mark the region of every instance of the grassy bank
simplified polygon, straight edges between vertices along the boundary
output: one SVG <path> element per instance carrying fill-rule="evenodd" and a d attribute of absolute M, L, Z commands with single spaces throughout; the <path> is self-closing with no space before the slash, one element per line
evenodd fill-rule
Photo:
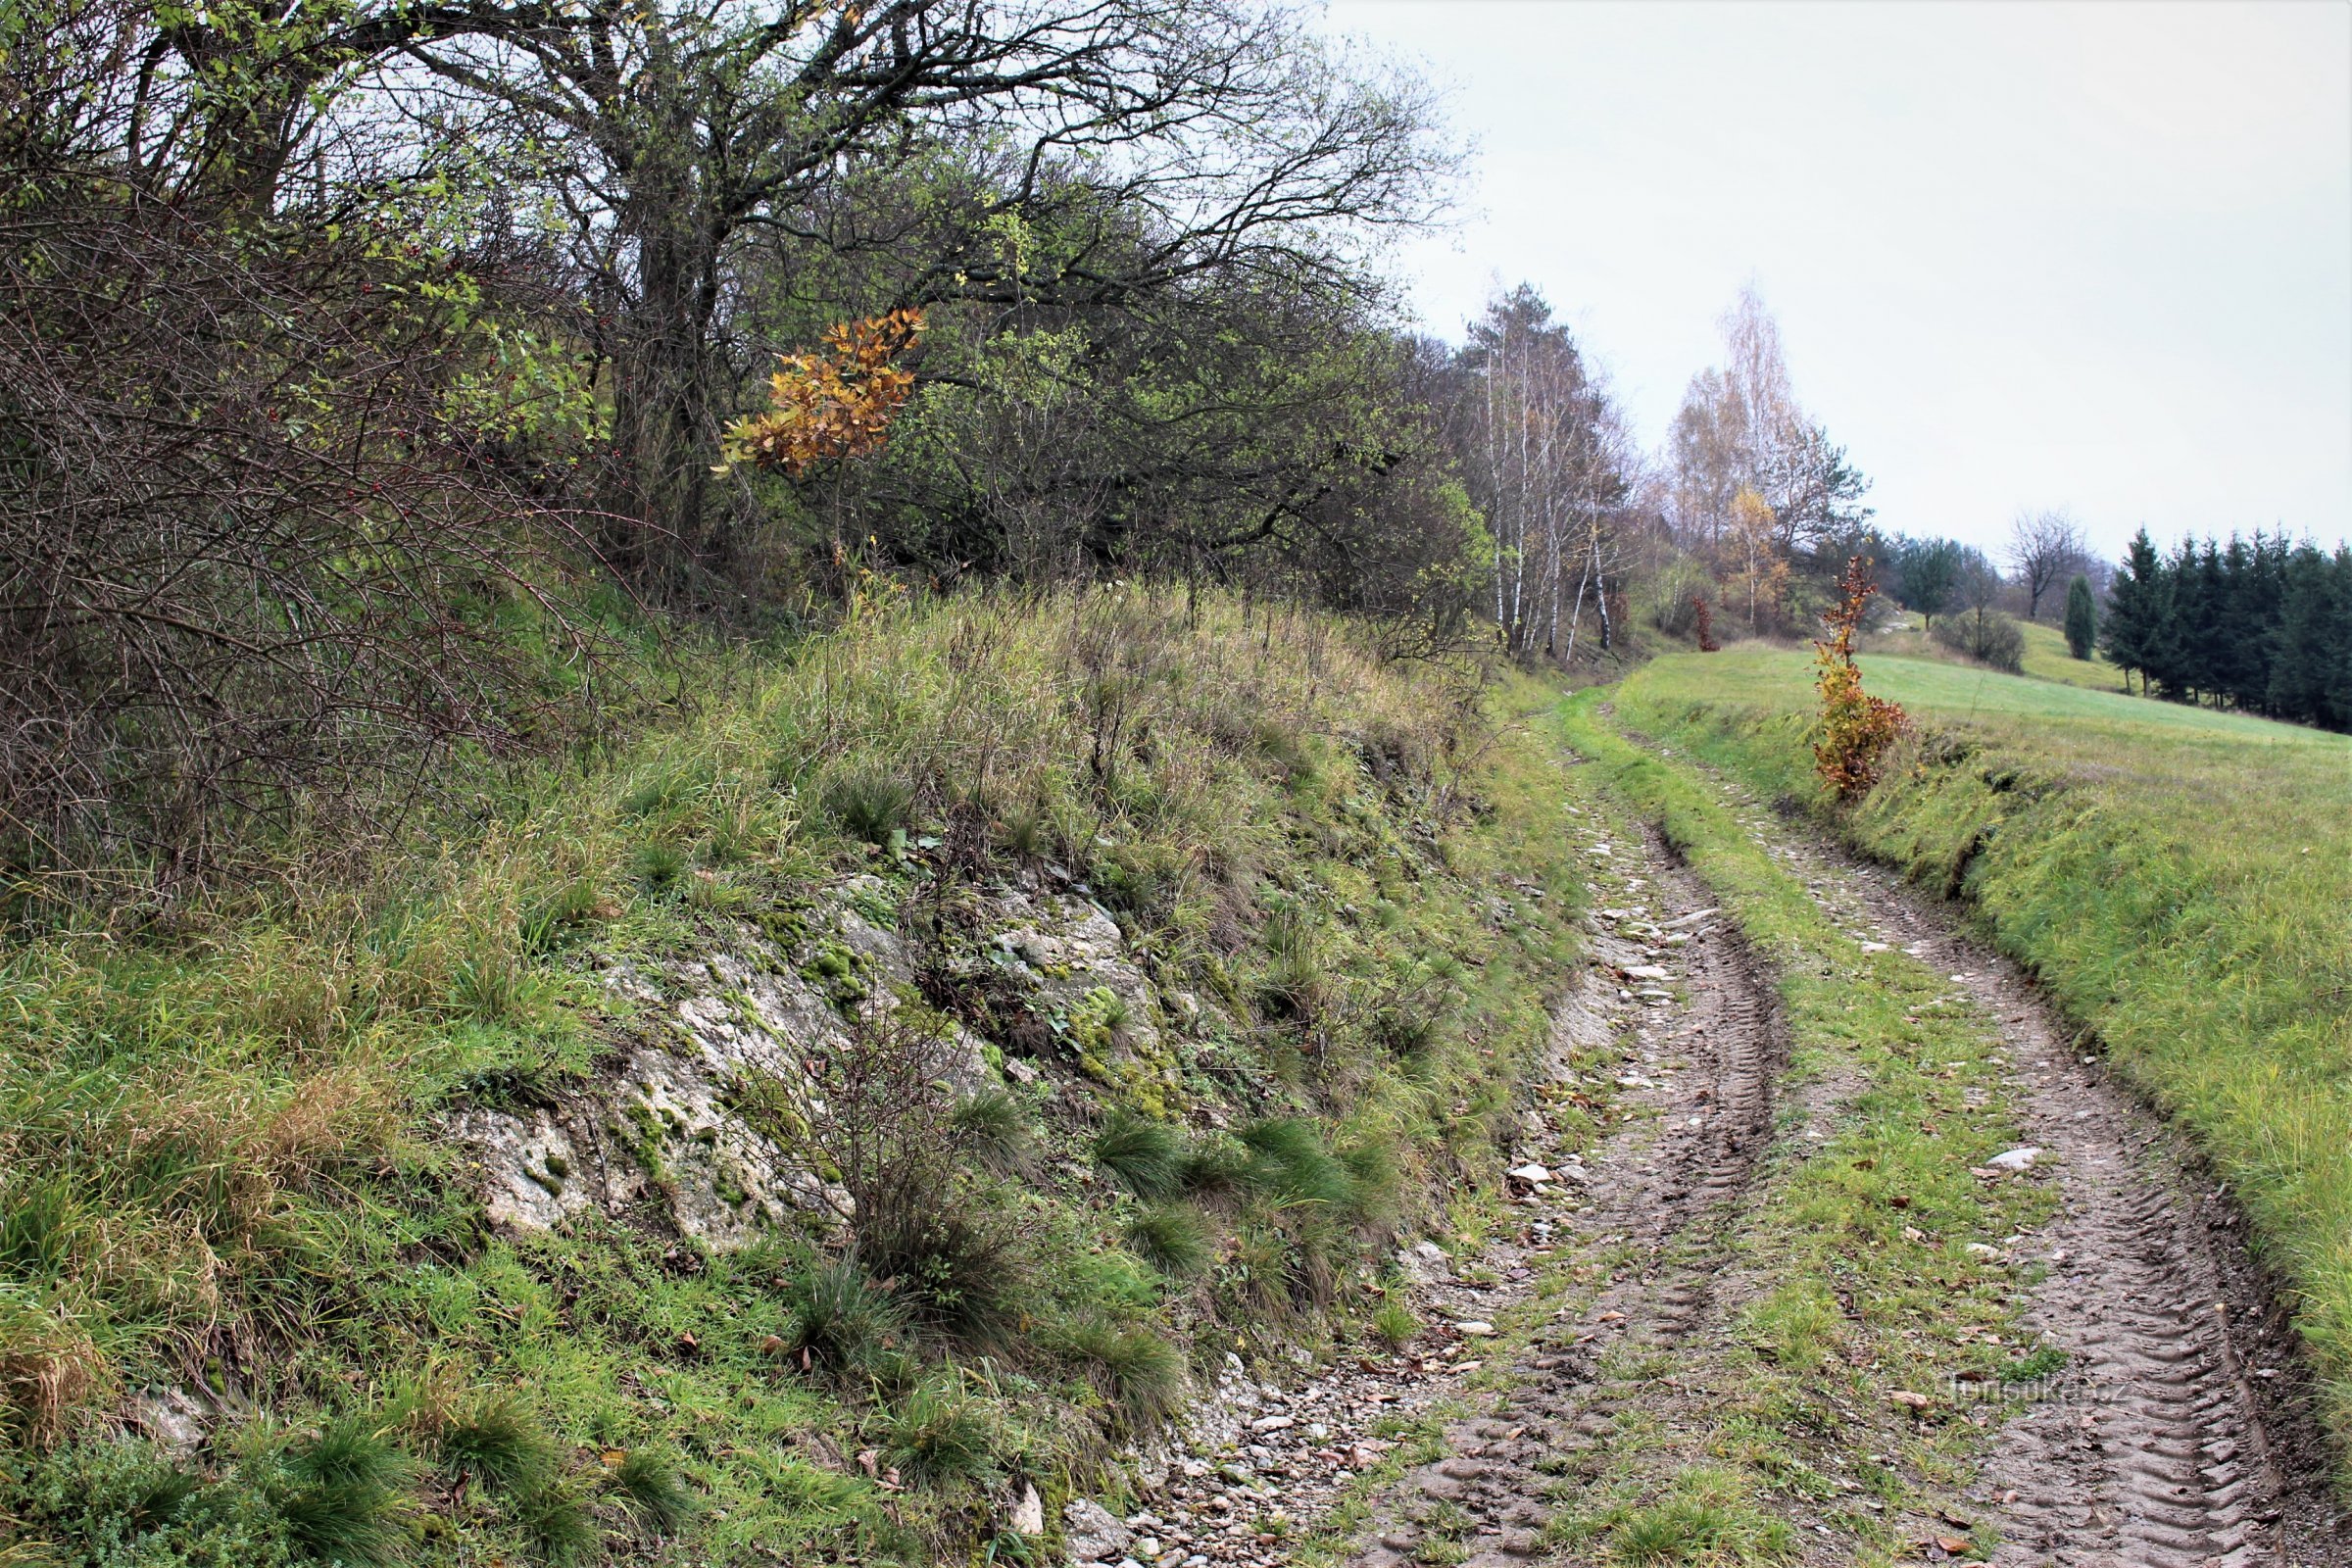
<path fill-rule="evenodd" d="M 586 772 L 483 773 L 451 793 L 467 807 L 341 857 L 294 856 L 274 879 L 136 936 L 96 927 L 13 933 L 0 961 L 0 1562 L 106 1566 L 680 1559 L 701 1563 L 1044 1556 L 1051 1544 L 1009 1528 L 1032 1486 L 1051 1531 L 1072 1487 L 1108 1483 L 1103 1464 L 1226 1356 L 1316 1350 L 1372 1314 L 1391 1240 L 1491 1191 L 1519 1060 L 1544 1042 L 1546 995 L 1575 954 L 1565 831 L 1548 741 L 1497 724 L 1467 677 L 1385 668 L 1331 621 L 1131 593 L 871 607 L 785 658 L 711 672 L 721 698 Z M 612 1167 L 586 1200 L 586 1154 L 531 1146 L 522 1198 L 496 1213 L 473 1125 L 597 1132 Z M 743 1146 L 858 1197 L 855 1216 L 760 1205 L 711 1153 Z M 774 1066 L 714 1082 L 703 1123 L 641 1085 L 706 1071 L 713 1037 Z M 933 1049 L 969 1052 L 953 1093 L 932 1070 Z M 695 1181 L 724 1243 L 682 1222 Z M 756 1002 L 815 999 L 796 1033 Z"/>
<path fill-rule="evenodd" d="M 2244 1204 L 2264 1254 L 2293 1291 L 2296 1320 L 2319 1364 L 2336 1437 L 2352 1437 L 2352 741 L 2240 716 L 1916 661 L 1864 658 L 1870 689 L 1904 704 L 1919 726 L 1878 789 L 1833 820 L 1854 843 L 1935 889 L 1966 898 L 1995 942 L 2038 974 L 2068 1015 L 2100 1037 L 2117 1067 L 2188 1129 Z M 1618 701 L 1628 722 L 1685 745 L 1768 794 L 1820 806 L 1804 735 L 1812 701 L 1805 659 L 1795 653 L 1744 649 L 1663 659 L 1625 681 Z"/>
<path fill-rule="evenodd" d="M 1671 1355 L 1615 1367 L 1621 1379 L 1701 1379 L 1706 1421 L 1694 1430 L 1644 1429 L 1619 1435 L 1600 1473 L 1559 1487 L 1552 1535 L 1563 1543 L 1602 1544 L 1625 1560 L 1797 1560 L 1791 1515 L 1825 1520 L 1860 1562 L 1887 1562 L 1913 1554 L 1917 1511 L 1945 1499 L 1968 1466 L 1986 1408 L 1957 1409 L 1940 1395 L 1958 1380 L 2017 1378 L 2014 1271 L 1986 1246 L 2030 1223 L 2048 1200 L 2032 1184 L 1984 1184 L 1970 1170 L 2013 1139 L 1998 1034 L 1953 998 L 1946 978 L 1900 952 L 1867 953 L 1793 871 L 1777 861 L 1703 778 L 1627 740 L 1589 692 L 1562 710 L 1567 743 L 1592 764 L 1574 775 L 1583 798 L 1651 822 L 1706 884 L 1767 966 L 1791 1047 L 1779 1137 L 1759 1175 L 1760 1193 L 1732 1235 L 1737 1266 L 1751 1282 L 1721 1367 L 1691 1366 Z M 1811 1096 L 1824 1105 L 1809 1139 L 1795 1102 Z"/>

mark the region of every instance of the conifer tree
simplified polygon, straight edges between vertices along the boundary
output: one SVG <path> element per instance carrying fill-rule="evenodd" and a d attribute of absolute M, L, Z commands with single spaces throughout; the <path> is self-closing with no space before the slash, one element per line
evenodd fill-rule
<path fill-rule="evenodd" d="M 2331 563 L 2315 547 L 2306 543 L 2288 557 L 2283 569 L 2279 615 L 2266 640 L 2270 652 L 2265 703 L 2275 715 L 2299 722 L 2325 721 L 2332 716 L 2329 666 L 2338 615 L 2336 572 Z"/>
<path fill-rule="evenodd" d="M 2070 583 L 2067 596 L 2064 622 L 2064 630 L 2070 653 L 2077 660 L 2088 661 L 2095 647 L 2097 626 L 2095 605 L 2087 576 L 2077 574 Z"/>
<path fill-rule="evenodd" d="M 2172 698 L 2194 703 L 2217 689 L 2228 662 L 2224 620 L 2227 599 L 2224 567 L 2216 542 L 2208 536 L 2201 548 L 2185 536 L 2173 564 L 2174 592 L 2173 634 L 2168 643 L 2172 661 L 2170 674 L 2158 677 Z"/>
<path fill-rule="evenodd" d="M 2352 545 L 2339 545 L 2331 564 L 2335 612 L 2325 662 L 2328 673 L 2325 687 L 2327 711 L 2322 721 L 2337 730 L 2352 731 Z"/>
<path fill-rule="evenodd" d="M 2161 662 L 2164 637 L 2169 628 L 2170 593 L 2165 567 L 2144 526 L 2133 535 L 2125 560 L 2111 589 L 2109 607 L 2099 630 L 2101 650 L 2125 672 L 2127 690 L 2132 672 L 2140 674 L 2143 692 L 2147 687 L 2153 662 Z"/>

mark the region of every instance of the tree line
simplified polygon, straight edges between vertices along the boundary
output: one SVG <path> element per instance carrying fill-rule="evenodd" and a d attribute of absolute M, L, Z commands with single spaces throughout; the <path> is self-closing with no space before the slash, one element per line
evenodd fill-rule
<path fill-rule="evenodd" d="M 2100 632 L 2100 649 L 2121 668 L 2139 677 L 2142 689 L 2180 702 L 2209 704 L 2352 732 L 2352 546 L 2338 546 L 2331 556 L 2310 542 L 2290 543 L 2283 534 L 2183 539 L 2168 554 L 2159 551 L 2144 528 L 2135 534 L 2116 575 Z"/>
<path fill-rule="evenodd" d="M 1402 307 L 1383 268 L 1390 237 L 1444 219 L 1457 164 L 1435 98 L 1411 74 L 1332 41 L 1293 0 L 418 0 L 164 5 L 151 0 L 24 0 L 0 14 L 0 868 L 19 891 L 117 865 L 152 892 L 230 863 L 252 829 L 349 806 L 379 819 L 460 760 L 599 745 L 610 704 L 674 634 L 755 636 L 821 621 L 877 576 L 935 587 L 1145 576 L 1302 600 L 1358 617 L 1399 659 L 1486 646 L 1520 660 L 1617 658 L 1634 628 L 1808 635 L 1851 554 L 1893 559 L 1864 501 L 1870 483 L 1795 394 L 1776 320 L 1751 289 L 1722 318 L 1722 362 L 1694 376 L 1663 449 L 1641 450 L 1600 368 L 1533 288 L 1500 290 L 1457 344 L 1435 339 Z"/>
<path fill-rule="evenodd" d="M 0 862 L 20 888 L 120 862 L 160 888 L 232 860 L 247 829 L 356 802 L 378 817 L 458 760 L 598 744 L 608 701 L 679 627 L 752 636 L 820 620 L 877 575 L 930 586 L 1142 575 L 1304 600 L 1360 617 L 1395 658 L 1490 645 L 1514 658 L 1615 656 L 1637 618 L 1678 633 L 1710 610 L 1747 631 L 1806 629 L 1863 519 L 1866 482 L 1792 395 L 1776 323 L 1751 292 L 1724 318 L 1725 363 L 1694 379 L 1668 453 L 1642 453 L 1600 370 L 1532 288 L 1501 291 L 1457 345 L 1432 338 L 1401 306 L 1383 268 L 1389 237 L 1443 219 L 1457 165 L 1435 99 L 1411 74 L 1335 42 L 1293 0 L 353 0 L 323 8 L 262 0 L 194 8 L 137 0 L 24 0 L 0 18 Z"/>

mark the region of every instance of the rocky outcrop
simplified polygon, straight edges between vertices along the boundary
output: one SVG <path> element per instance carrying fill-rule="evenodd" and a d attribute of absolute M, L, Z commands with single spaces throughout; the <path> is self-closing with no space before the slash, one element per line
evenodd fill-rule
<path fill-rule="evenodd" d="M 622 1047 L 594 1082 L 529 1102 L 468 1105 L 444 1119 L 443 1130 L 493 1224 L 515 1233 L 559 1228 L 593 1210 L 617 1215 L 658 1200 L 680 1235 L 723 1250 L 795 1218 L 825 1226 L 848 1212 L 848 1198 L 794 1158 L 761 1125 L 825 1114 L 811 1088 L 814 1067 L 851 1044 L 850 1017 L 896 1009 L 913 995 L 914 963 L 906 943 L 876 912 L 888 908 L 888 888 L 876 877 L 854 878 L 801 923 L 807 934 L 788 949 L 745 923 L 714 931 L 699 956 L 658 964 L 614 960 L 603 971 Z M 976 906 L 985 939 L 966 961 L 991 966 L 1096 1077 L 1173 1083 L 1155 992 L 1111 916 L 1082 898 L 1034 890 L 999 889 Z M 964 1096 L 1003 1084 L 1001 1048 L 953 1023 L 941 1036 L 938 1079 Z M 1037 1070 L 1016 1060 L 1004 1075 L 1035 1082 Z M 1185 998 L 1183 1016 L 1201 1017 L 1200 1004 Z"/>

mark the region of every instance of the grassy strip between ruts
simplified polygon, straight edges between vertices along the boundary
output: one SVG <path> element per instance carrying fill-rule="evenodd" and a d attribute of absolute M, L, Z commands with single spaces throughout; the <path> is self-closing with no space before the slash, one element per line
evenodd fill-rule
<path fill-rule="evenodd" d="M 1919 728 L 1874 792 L 1847 811 L 1822 806 L 1805 742 L 1811 702 L 1803 659 L 1790 652 L 1743 651 L 1664 659 L 1627 678 L 1616 699 L 1629 720 L 1739 777 L 1762 795 L 1812 803 L 1848 841 L 1931 888 L 1966 901 L 2001 949 L 2033 970 L 2069 1019 L 2100 1037 L 2115 1067 L 2188 1130 L 2247 1212 L 2259 1253 L 2291 1284 L 2296 1326 L 2312 1351 L 2339 1459 L 2352 1440 L 2352 744 L 2337 736 L 2209 710 L 1891 660 L 1863 662 L 1871 689 L 1905 704 Z"/>
<path fill-rule="evenodd" d="M 1658 1422 L 1642 1397 L 1627 1397 L 1609 1444 L 1560 1460 L 1551 1538 L 1633 1562 L 1793 1559 L 1799 1529 L 1845 1539 L 1865 1563 L 1914 1554 L 1920 1535 L 1943 1536 L 1979 1554 L 1990 1549 L 1990 1531 L 1931 1516 L 1965 1477 L 2002 1384 L 2048 1376 L 2053 1352 L 2020 1342 L 2013 1323 L 2029 1283 L 2002 1244 L 2048 1211 L 2048 1191 L 2032 1180 L 1989 1181 L 1971 1172 L 2013 1140 L 2000 1041 L 1944 978 L 1899 952 L 1869 953 L 1699 777 L 1627 741 L 1588 693 L 1563 708 L 1564 738 L 1595 766 L 1571 774 L 1571 789 L 1606 811 L 1608 795 L 1656 827 L 1722 903 L 1773 978 L 1792 1049 L 1780 1125 L 1748 1209 L 1730 1221 L 1734 1262 L 1719 1296 L 1736 1313 L 1717 1364 L 1689 1366 L 1715 1351 L 1623 1352 L 1608 1369 L 1628 1388 L 1675 1383 L 1702 1420 Z M 1804 1101 L 1824 1102 L 1827 1116 L 1810 1129 Z M 1577 1267 L 1605 1277 L 1609 1260 L 1586 1258 Z"/>

